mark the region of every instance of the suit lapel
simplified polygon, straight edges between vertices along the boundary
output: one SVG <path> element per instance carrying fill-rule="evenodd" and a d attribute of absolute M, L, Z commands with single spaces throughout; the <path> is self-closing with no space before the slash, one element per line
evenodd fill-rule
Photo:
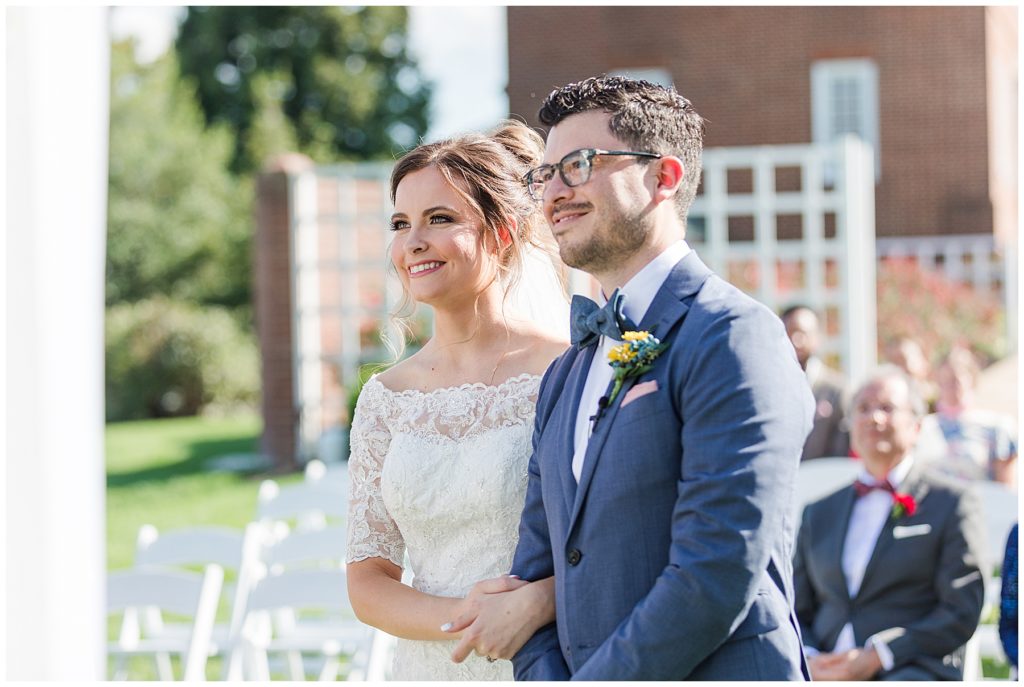
<path fill-rule="evenodd" d="M 857 596 L 863 594 L 873 580 L 873 576 L 880 574 L 881 561 L 895 541 L 893 532 L 896 525 L 902 522 L 904 518 L 895 519 L 890 515 L 886 520 L 867 564 Z M 920 463 L 913 466 L 898 491 L 911 494 L 916 502 L 920 503 L 928 491 L 928 485 L 920 479 Z"/>
<path fill-rule="evenodd" d="M 674 267 L 657 293 L 639 325 L 640 330 L 650 331 L 670 347 L 678 343 L 670 340 L 672 330 L 688 311 L 691 298 L 712 273 L 692 250 Z M 633 377 L 625 380 L 614 401 L 607 409 L 589 440 L 567 532 L 571 533 L 579 516 L 604 446 L 619 410 L 622 399 L 639 378 Z M 581 383 L 574 397 L 576 409 L 573 418 L 578 410 L 579 398 L 583 387 Z M 589 354 L 585 371 L 589 369 L 593 354 Z M 589 349 L 596 350 L 596 344 Z"/>
<path fill-rule="evenodd" d="M 833 566 L 829 577 L 834 583 L 843 597 L 849 597 L 849 584 L 841 563 L 853 508 L 857 497 L 852 485 L 845 489 L 839 497 L 835 499 L 835 507 L 833 511 L 827 514 L 822 524 L 828 534 L 826 549 L 823 560 L 828 561 L 829 566 Z M 842 527 L 835 527 L 830 523 L 841 523 Z"/>

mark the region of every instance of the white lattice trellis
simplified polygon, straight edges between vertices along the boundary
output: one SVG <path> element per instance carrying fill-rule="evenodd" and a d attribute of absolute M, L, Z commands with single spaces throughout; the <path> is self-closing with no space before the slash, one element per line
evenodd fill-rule
<path fill-rule="evenodd" d="M 834 355 L 847 377 L 856 382 L 876 361 L 874 190 L 872 150 L 852 135 L 832 145 L 797 145 L 707 149 L 703 161 L 703 193 L 696 199 L 690 214 L 689 241 L 711 268 L 777 311 L 798 301 L 824 314 L 823 354 Z M 730 189 L 730 172 L 749 177 L 748 188 Z M 838 171 L 832 187 L 826 189 L 822 174 L 826 164 Z M 781 191 L 777 180 L 787 173 L 797 181 Z"/>

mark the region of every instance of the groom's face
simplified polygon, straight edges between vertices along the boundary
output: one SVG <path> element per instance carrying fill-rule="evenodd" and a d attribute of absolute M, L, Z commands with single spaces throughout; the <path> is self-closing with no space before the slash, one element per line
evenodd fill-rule
<path fill-rule="evenodd" d="M 612 270 L 641 249 L 649 231 L 650 219 L 650 198 L 646 188 L 652 166 L 638 162 L 637 158 L 625 156 L 599 156 L 594 159 L 589 181 L 574 187 L 567 186 L 557 172 L 545 187 L 543 201 L 544 212 L 557 242 L 562 260 L 570 266 L 595 274 Z M 589 111 L 567 117 L 552 128 L 547 139 L 544 163 L 557 164 L 569 153 L 582 149 L 626 150 L 630 147 L 611 133 L 608 125 L 610 115 L 600 111 Z"/>

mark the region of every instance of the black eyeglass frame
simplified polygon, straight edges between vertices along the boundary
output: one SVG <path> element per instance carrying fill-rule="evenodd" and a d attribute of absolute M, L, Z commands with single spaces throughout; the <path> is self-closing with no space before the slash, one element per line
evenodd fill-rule
<path fill-rule="evenodd" d="M 545 186 L 554 175 L 554 170 L 557 170 L 560 177 L 565 184 L 570 187 L 581 186 L 589 181 L 592 171 L 592 162 L 595 157 L 602 156 L 632 156 L 653 159 L 661 159 L 663 155 L 649 152 L 629 151 L 614 151 L 591 148 L 584 148 L 567 153 L 558 163 L 541 165 L 530 170 L 523 176 L 523 181 L 531 198 L 537 201 L 543 200 L 543 188 L 541 192 L 541 197 L 537 197 L 534 193 L 533 184 L 533 176 L 542 170 L 552 169 L 552 175 L 543 182 Z M 572 183 L 567 179 L 563 166 L 567 159 L 578 154 L 582 154 L 588 165 L 588 172 L 585 179 L 577 183 Z"/>

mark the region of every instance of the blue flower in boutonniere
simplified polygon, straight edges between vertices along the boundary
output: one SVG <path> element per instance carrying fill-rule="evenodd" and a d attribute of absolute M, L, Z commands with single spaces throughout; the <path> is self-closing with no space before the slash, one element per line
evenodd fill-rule
<path fill-rule="evenodd" d="M 608 353 L 609 363 L 614 371 L 614 384 L 607 403 L 612 403 L 621 389 L 624 381 L 629 378 L 638 376 L 650 370 L 653 362 L 664 348 L 659 339 L 649 332 L 645 331 L 627 331 L 623 333 L 624 343 L 614 347 Z"/>

